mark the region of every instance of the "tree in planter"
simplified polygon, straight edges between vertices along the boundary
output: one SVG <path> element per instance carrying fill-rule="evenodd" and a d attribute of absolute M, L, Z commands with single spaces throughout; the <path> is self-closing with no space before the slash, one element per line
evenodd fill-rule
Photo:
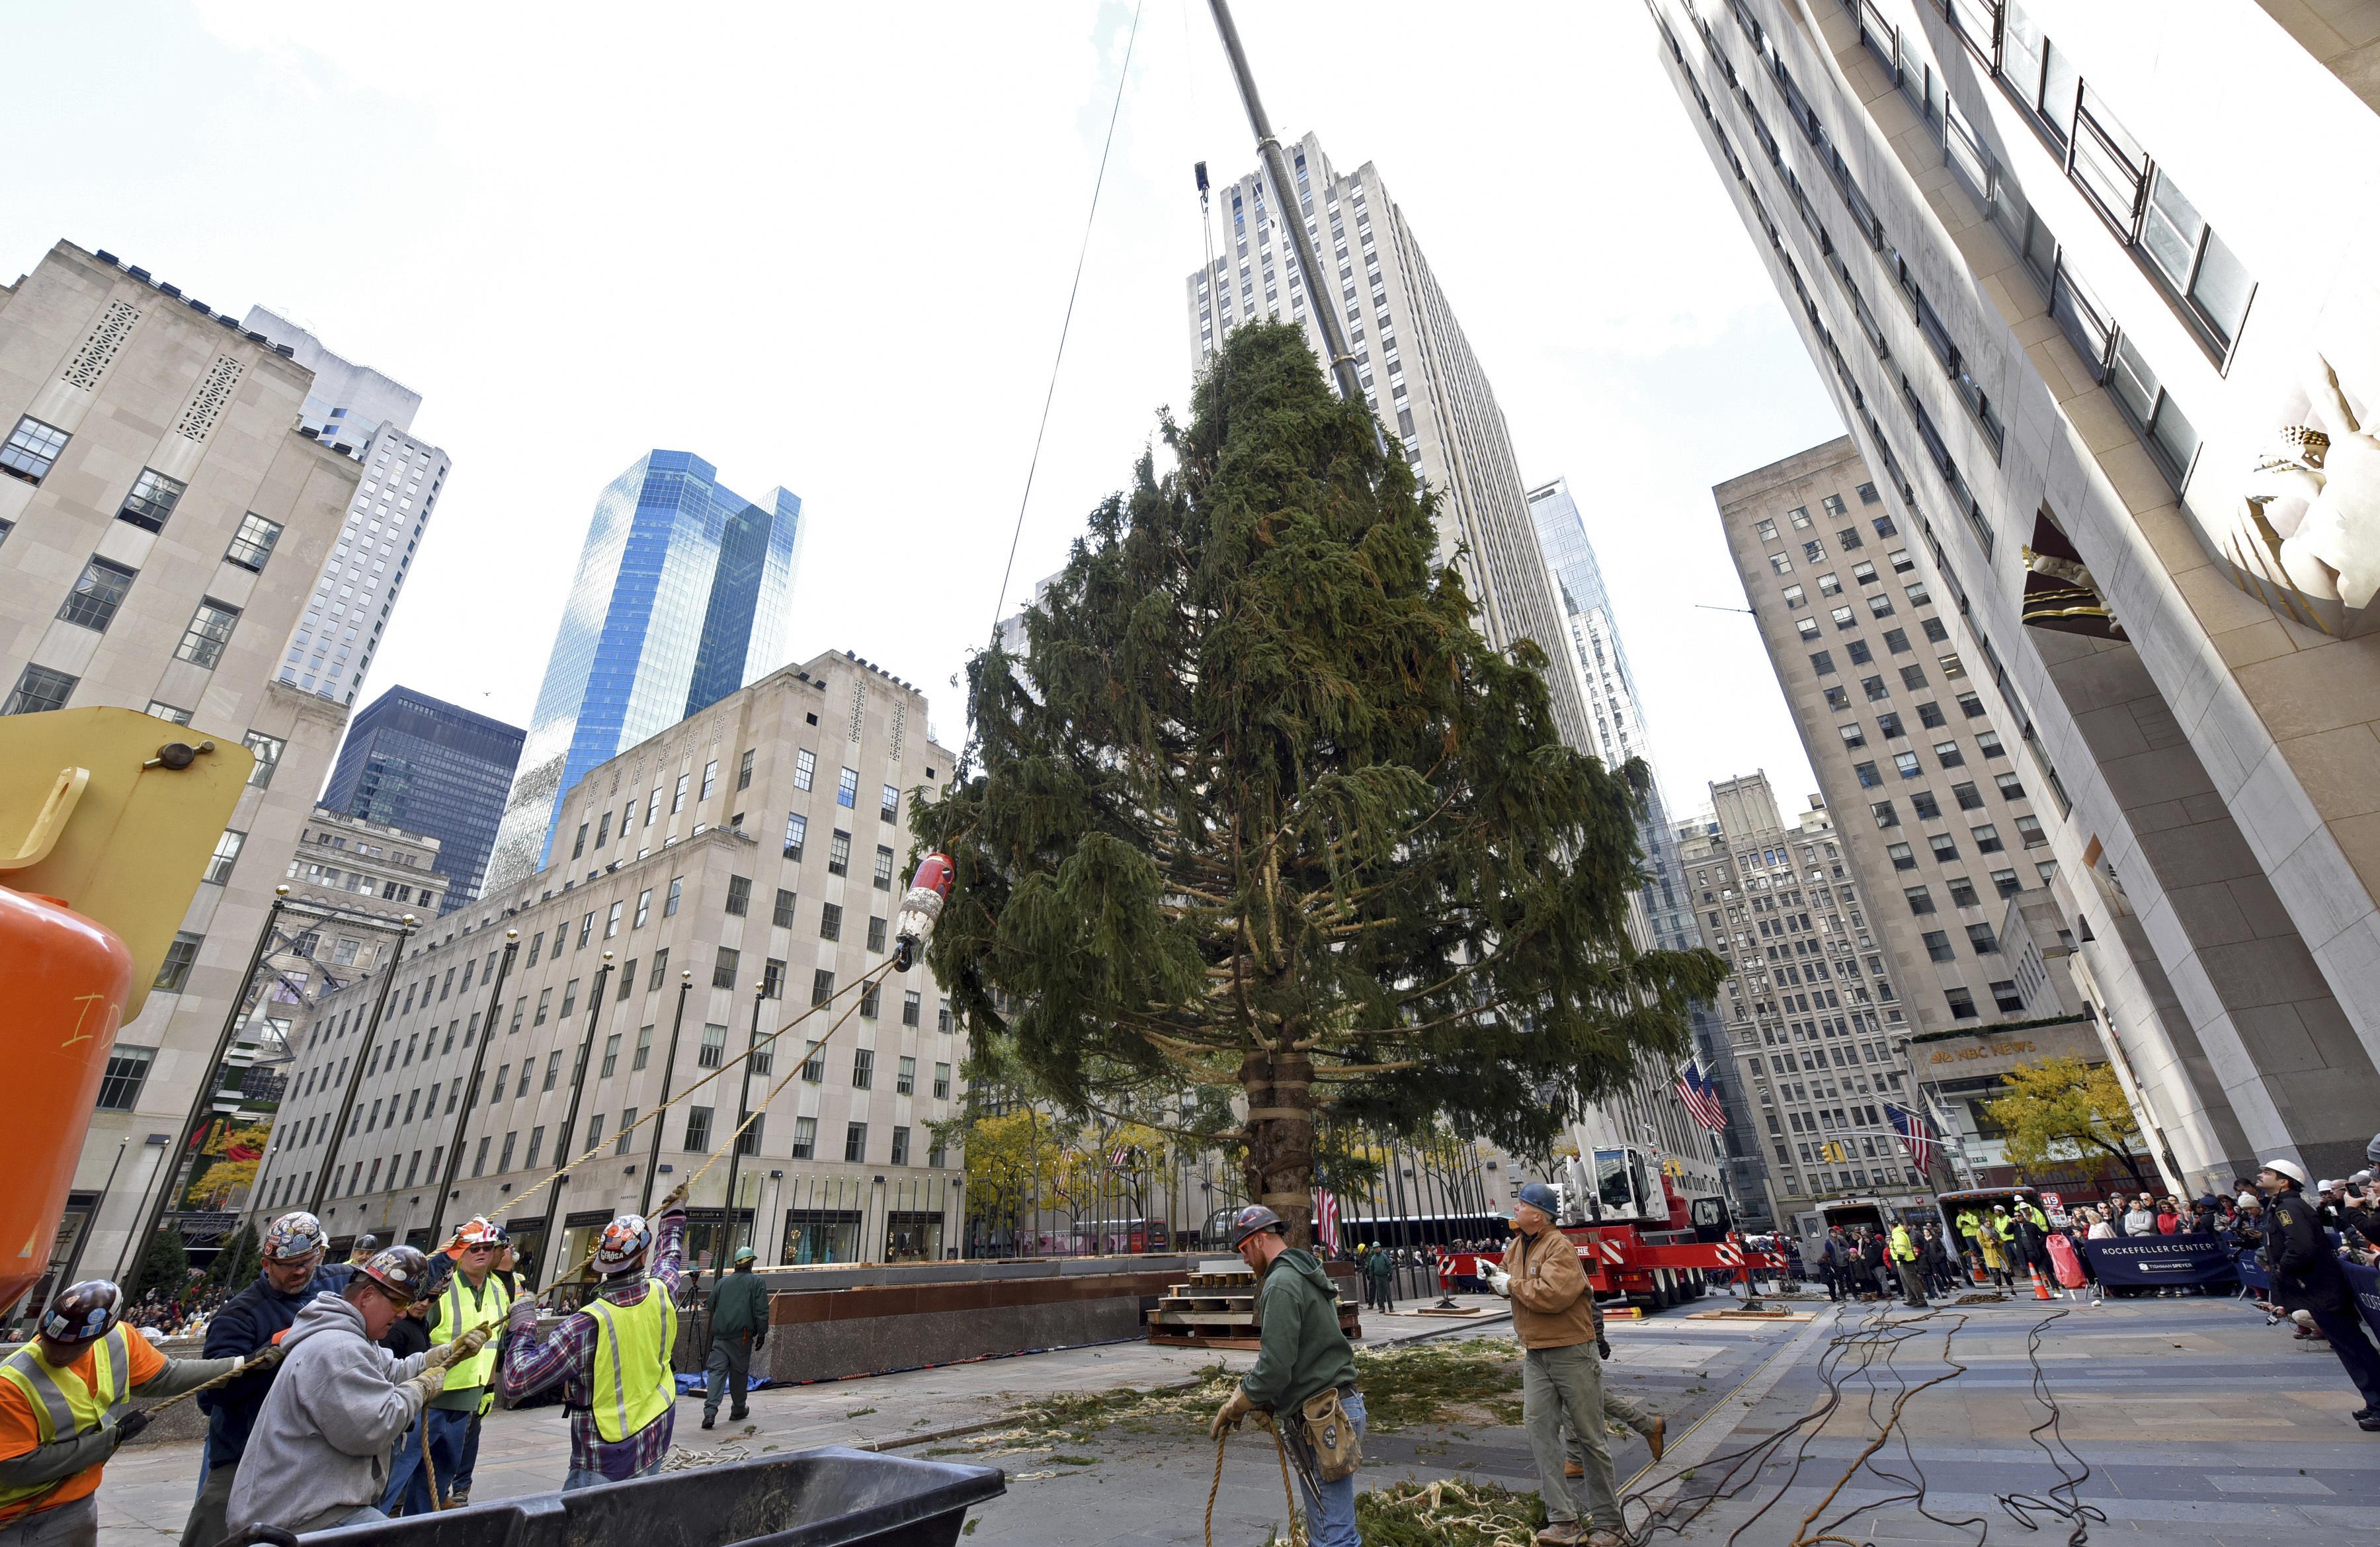
<path fill-rule="evenodd" d="M 2111 1157 L 2126 1168 L 2139 1191 L 2158 1190 L 2143 1168 L 2132 1144 L 2143 1137 L 2113 1066 L 2070 1057 L 2051 1057 L 2010 1068 L 2004 1077 L 2007 1093 L 1983 1103 L 1986 1115 L 2004 1131 L 2007 1158 L 2021 1170 L 2037 1169 L 2098 1155 Z"/>
<path fill-rule="evenodd" d="M 208 1269 L 205 1282 L 212 1286 L 237 1289 L 244 1286 L 256 1274 L 261 1259 L 261 1249 L 253 1224 L 244 1222 L 238 1231 L 224 1244 Z"/>
<path fill-rule="evenodd" d="M 1069 1110 L 1098 1111 L 1121 1089 L 1185 1081 L 1234 1088 L 1246 1103 L 1241 1141 L 1247 1188 L 1308 1240 L 1318 1113 L 1385 1132 L 1420 1133 L 1440 1118 L 1521 1152 L 1543 1152 L 1579 1099 L 1606 1094 L 1687 1044 L 1686 1003 L 1715 989 L 1725 968 L 1710 953 L 1638 952 L 1625 933 L 1645 768 L 1610 769 L 1560 742 L 1534 644 L 1499 654 L 1478 634 L 1463 581 L 1439 560 L 1432 509 L 1402 459 L 1380 456 L 1367 408 L 1333 396 L 1297 330 L 1244 326 L 1196 389 L 1191 422 L 1161 429 L 1180 465 L 1161 478 L 1145 452 L 1128 491 L 1108 499 L 1026 624 L 1026 655 L 988 651 L 970 664 L 974 773 L 912 813 L 918 837 L 952 854 L 957 878 L 929 956 L 976 1032 Z"/>
<path fill-rule="evenodd" d="M 142 1250 L 125 1292 L 127 1302 L 137 1302 L 153 1288 L 170 1298 L 186 1285 L 189 1272 L 186 1247 L 178 1230 L 168 1225 L 153 1236 Z"/>

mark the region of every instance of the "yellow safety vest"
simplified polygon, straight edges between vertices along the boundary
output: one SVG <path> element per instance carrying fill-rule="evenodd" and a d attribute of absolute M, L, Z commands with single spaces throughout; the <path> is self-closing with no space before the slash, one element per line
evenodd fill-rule
<path fill-rule="evenodd" d="M 443 1341 L 450 1342 L 482 1324 L 492 1329 L 490 1340 L 478 1355 L 448 1366 L 444 1391 L 455 1391 L 493 1386 L 497 1349 L 494 1333 L 502 1331 L 513 1298 L 501 1275 L 492 1271 L 482 1285 L 477 1305 L 471 1302 L 468 1284 L 458 1272 L 452 1277 L 441 1307 L 441 1334 Z"/>
<path fill-rule="evenodd" d="M 599 1297 L 587 1303 L 582 1311 L 595 1321 L 597 1331 L 590 1406 L 597 1432 L 605 1443 L 616 1443 L 641 1431 L 674 1406 L 677 1392 L 672 1365 L 676 1313 L 667 1285 L 649 1277 L 645 1297 L 635 1305 L 621 1306 Z"/>
<path fill-rule="evenodd" d="M 1891 1234 L 1889 1249 L 1892 1259 L 1900 1261 L 1913 1261 L 1917 1260 L 1918 1252 L 1905 1226 L 1895 1226 Z"/>
<path fill-rule="evenodd" d="M 72 1370 L 55 1368 L 40 1358 L 38 1342 L 26 1344 L 0 1362 L 0 1380 L 17 1390 L 33 1417 L 38 1443 L 45 1444 L 103 1428 L 112 1428 L 128 1402 L 130 1358 L 123 1327 L 113 1328 L 93 1349 L 93 1385 L 88 1385 Z M 11 1487 L 0 1486 L 0 1520 L 20 1513 L 35 1500 L 83 1474 L 76 1473 L 67 1478 Z"/>

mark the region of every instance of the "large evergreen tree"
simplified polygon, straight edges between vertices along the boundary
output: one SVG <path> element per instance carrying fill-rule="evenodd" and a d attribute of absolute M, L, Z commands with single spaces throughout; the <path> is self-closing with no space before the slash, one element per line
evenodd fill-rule
<path fill-rule="evenodd" d="M 1438 561 L 1432 506 L 1402 458 L 1381 456 L 1367 408 L 1333 396 L 1298 330 L 1244 326 L 1196 386 L 1190 423 L 1161 427 L 1179 466 L 1161 478 L 1144 452 L 1130 489 L 1101 505 L 1062 573 L 1026 615 L 1025 656 L 990 650 L 971 664 L 972 772 L 913 815 L 919 837 L 953 855 L 957 881 L 929 959 L 1001 1066 L 1077 1110 L 1101 1106 L 1105 1081 L 1234 1085 L 1243 1096 L 1245 1184 L 1306 1238 L 1318 1111 L 1387 1131 L 1416 1133 L 1440 1118 L 1523 1152 L 1543 1152 L 1576 1099 L 1607 1093 L 1687 1041 L 1684 1006 L 1725 974 L 1709 953 L 1639 952 L 1625 933 L 1644 765 L 1613 771 L 1560 741 L 1535 646 L 1500 654 L 1480 637 L 1462 579 Z"/>

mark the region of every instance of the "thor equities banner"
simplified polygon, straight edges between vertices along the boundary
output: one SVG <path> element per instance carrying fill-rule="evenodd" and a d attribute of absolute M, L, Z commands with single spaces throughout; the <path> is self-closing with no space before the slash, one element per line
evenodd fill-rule
<path fill-rule="evenodd" d="M 2362 1315 L 2376 1335 L 2380 1335 L 2380 1273 L 2373 1268 L 2344 1262 L 2342 1266 Z"/>
<path fill-rule="evenodd" d="M 2238 1275 L 2229 1249 L 2218 1238 L 2192 1236 L 2160 1236 L 2087 1241 L 2082 1245 L 2101 1285 L 2113 1287 L 2196 1285 L 2233 1281 Z"/>

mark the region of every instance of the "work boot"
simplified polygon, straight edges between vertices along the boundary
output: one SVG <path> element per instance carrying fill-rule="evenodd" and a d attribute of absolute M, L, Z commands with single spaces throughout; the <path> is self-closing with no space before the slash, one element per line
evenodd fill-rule
<path fill-rule="evenodd" d="M 736 1407 L 732 1409 L 729 1416 L 731 1422 L 741 1422 L 747 1419 L 749 1407 Z"/>
<path fill-rule="evenodd" d="M 715 1428 L 716 1413 L 716 1408 L 705 1408 L 701 1422 L 701 1428 L 705 1430 L 711 1430 Z"/>
<path fill-rule="evenodd" d="M 1662 1459 L 1666 1447 L 1666 1415 L 1656 1415 L 1650 1432 L 1645 1436 L 1653 1461 L 1658 1463 Z"/>
<path fill-rule="evenodd" d="M 2358 1427 L 2366 1431 L 2380 1432 L 2380 1415 L 2357 1419 Z"/>
<path fill-rule="evenodd" d="M 1550 1522 L 1536 1533 L 1535 1541 L 1541 1547 L 1575 1547 L 1582 1540 L 1579 1524 L 1573 1520 Z"/>
<path fill-rule="evenodd" d="M 464 1507 L 469 1504 L 469 1488 L 458 1488 L 450 1492 L 446 1507 L 451 1508 Z"/>

